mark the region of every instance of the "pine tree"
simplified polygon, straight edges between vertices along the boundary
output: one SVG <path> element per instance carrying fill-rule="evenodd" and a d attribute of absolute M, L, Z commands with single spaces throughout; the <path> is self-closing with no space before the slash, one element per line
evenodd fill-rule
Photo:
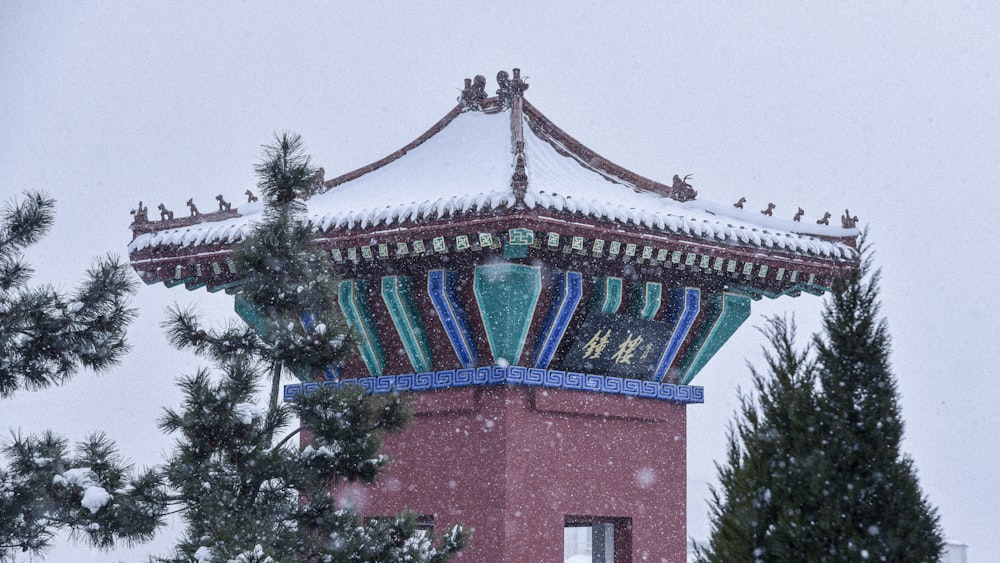
<path fill-rule="evenodd" d="M 259 178 L 258 186 L 266 203 L 264 218 L 238 248 L 234 257 L 237 268 L 250 273 L 241 286 L 239 298 L 253 320 L 253 329 L 267 344 L 266 352 L 272 361 L 272 401 L 276 400 L 279 377 L 283 367 L 305 379 L 322 379 L 336 362 L 350 351 L 345 322 L 333 306 L 338 285 L 328 256 L 315 242 L 314 226 L 305 216 L 304 201 L 317 186 L 319 176 L 303 151 L 300 136 L 287 133 L 275 139 L 275 144 L 264 147 L 264 158 L 255 168 Z"/>
<path fill-rule="evenodd" d="M 264 218 L 236 251 L 235 262 L 247 278 L 239 290 L 253 327 L 232 325 L 222 330 L 203 330 L 192 311 L 175 310 L 167 331 L 174 346 L 191 349 L 214 363 L 215 371 L 203 370 L 181 381 L 185 399 L 180 410 L 167 410 L 160 428 L 179 435 L 177 446 L 164 472 L 187 528 L 172 557 L 185 561 L 294 561 L 445 562 L 464 545 L 467 536 L 459 527 L 448 531 L 435 542 L 419 530 L 414 516 L 408 515 L 363 522 L 351 507 L 338 507 L 332 489 L 345 481 L 372 483 L 388 460 L 378 454 L 382 434 L 400 429 L 408 418 L 400 396 L 373 398 L 354 385 L 322 390 L 289 404 L 277 401 L 279 377 L 285 369 L 309 379 L 331 376 L 330 366 L 348 351 L 349 340 L 343 321 L 335 316 L 332 298 L 336 285 L 327 256 L 315 245 L 312 225 L 304 219 L 302 200 L 314 186 L 315 176 L 297 136 L 283 135 L 265 150 L 264 161 L 256 168 L 267 207 Z M 270 382 L 268 406 L 257 405 L 260 384 Z M 296 447 L 302 431 L 307 437 L 304 449 Z M 296 414 L 301 422 L 297 429 L 289 429 Z"/>
<path fill-rule="evenodd" d="M 97 261 L 79 288 L 71 294 L 61 293 L 50 286 L 28 287 L 32 271 L 23 261 L 23 250 L 39 241 L 54 223 L 54 200 L 38 192 L 26 192 L 22 199 L 8 203 L 0 214 L 0 397 L 10 397 L 19 389 L 42 389 L 65 382 L 81 368 L 102 371 L 116 364 L 128 349 L 124 334 L 135 313 L 128 305 L 136 286 L 126 267 L 111 256 Z M 68 530 L 100 549 L 119 542 L 130 543 L 148 540 L 159 525 L 164 502 L 160 479 L 153 470 L 136 474 L 119 456 L 113 443 L 103 434 L 93 434 L 71 450 L 67 442 L 49 431 L 39 436 L 14 434 L 12 442 L 1 448 L 7 463 L 0 467 L 0 561 L 22 552 L 41 555 L 59 530 Z"/>
<path fill-rule="evenodd" d="M 79 288 L 71 294 L 61 293 L 51 286 L 27 287 L 33 270 L 23 262 L 23 251 L 40 240 L 53 225 L 55 200 L 37 192 L 26 192 L 22 200 L 8 203 L 0 213 L 0 351 L 0 398 L 10 397 L 18 389 L 40 389 L 64 383 L 81 368 L 102 371 L 116 364 L 128 350 L 124 334 L 135 313 L 128 303 L 135 290 L 135 284 L 126 266 L 110 256 L 97 261 Z"/>
<path fill-rule="evenodd" d="M 824 449 L 817 446 L 822 436 L 817 415 L 816 370 L 807 350 L 795 350 L 795 324 L 778 317 L 770 319 L 762 331 L 771 349 L 763 351 L 768 370 L 765 374 L 751 367 L 753 393 L 740 395 L 740 416 L 730 427 L 727 439 L 728 448 L 726 465 L 717 465 L 722 492 L 712 489 L 710 502 L 713 530 L 707 549 L 701 552 L 702 561 L 795 561 L 794 554 L 808 553 L 801 549 L 811 531 L 807 523 L 816 506 L 816 471 L 824 462 Z"/>
<path fill-rule="evenodd" d="M 944 545 L 936 511 L 922 494 L 912 459 L 900 452 L 904 426 L 898 399 L 897 383 L 889 361 L 891 345 L 887 322 L 880 314 L 879 289 L 880 272 L 873 268 L 869 252 L 862 241 L 863 257 L 861 265 L 848 279 L 836 283 L 823 314 L 823 332 L 815 338 L 818 362 L 821 368 L 818 373 L 829 422 L 831 475 L 829 490 L 836 509 L 827 516 L 836 523 L 837 543 L 831 542 L 827 550 L 843 559 L 856 559 L 860 556 L 885 561 L 937 561 Z"/>
<path fill-rule="evenodd" d="M 163 482 L 157 471 L 150 469 L 138 474 L 120 457 L 113 443 L 102 433 L 92 435 L 71 451 L 66 440 L 46 431 L 42 436 L 15 436 L 14 443 L 2 448 L 10 466 L 0 472 L 0 561 L 5 561 L 24 551 L 39 556 L 49 547 L 57 531 L 66 530 L 92 546 L 103 549 L 122 544 L 130 545 L 150 540 L 161 525 L 167 501 L 163 488 Z"/>
<path fill-rule="evenodd" d="M 772 351 L 765 351 L 768 373 L 753 372 L 754 396 L 741 396 L 741 409 L 728 437 L 728 456 L 724 465 L 719 465 L 720 489 L 711 491 L 710 508 L 712 531 L 707 545 L 698 547 L 698 561 L 725 562 L 764 561 L 937 561 L 944 545 L 936 511 L 921 493 L 912 460 L 900 452 L 903 424 L 898 403 L 896 381 L 889 364 L 889 336 L 887 323 L 879 314 L 878 288 L 879 272 L 873 269 L 870 255 L 862 237 L 862 262 L 849 277 L 834 284 L 823 315 L 823 332 L 813 337 L 813 347 L 796 352 L 794 326 L 774 318 L 765 330 Z"/>

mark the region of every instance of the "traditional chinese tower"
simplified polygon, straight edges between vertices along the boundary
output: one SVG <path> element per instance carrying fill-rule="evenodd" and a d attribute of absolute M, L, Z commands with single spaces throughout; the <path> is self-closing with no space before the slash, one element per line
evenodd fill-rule
<path fill-rule="evenodd" d="M 375 488 L 355 492 L 367 516 L 413 511 L 434 528 L 460 523 L 475 530 L 463 560 L 475 562 L 563 562 L 564 528 L 585 526 L 592 531 L 592 561 L 685 561 L 686 407 L 703 401 L 703 389 L 689 384 L 749 315 L 753 300 L 822 292 L 857 263 L 855 220 L 845 215 L 840 226 L 789 218 L 781 219 L 754 210 L 696 200 L 696 192 L 677 175 L 669 185 L 645 178 L 601 157 L 561 130 L 523 97 L 527 87 L 516 70 L 499 73 L 497 96 L 487 97 L 484 77 L 467 80 L 458 105 L 416 140 L 381 160 L 328 181 L 321 180 L 307 204 L 319 236 L 342 279 L 338 304 L 355 333 L 359 354 L 330 372 L 330 381 L 305 381 L 285 388 L 286 400 L 326 384 L 356 383 L 373 393 L 412 392 L 416 417 L 403 433 L 388 437 L 385 450 L 396 462 Z M 219 195 L 219 211 L 174 219 L 161 204 L 161 221 L 150 221 L 142 204 L 135 212 L 130 258 L 143 281 L 225 292 L 239 296 L 241 275 L 228 256 L 263 210 L 256 201 L 235 207 Z"/>

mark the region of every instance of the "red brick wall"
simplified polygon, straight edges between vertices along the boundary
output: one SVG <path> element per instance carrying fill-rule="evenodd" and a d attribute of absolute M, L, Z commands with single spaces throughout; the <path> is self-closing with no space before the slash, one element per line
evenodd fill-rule
<path fill-rule="evenodd" d="M 563 525 L 567 515 L 632 519 L 631 549 L 621 543 L 616 561 L 685 562 L 686 420 L 685 406 L 659 401 L 575 391 L 500 386 L 485 388 L 425 392 L 414 395 L 415 418 L 403 433 L 388 437 L 383 451 L 396 461 L 373 489 L 350 491 L 361 502 L 364 515 L 389 515 L 406 509 L 434 517 L 436 532 L 457 522 L 474 529 L 471 545 L 464 552 L 462 561 L 520 563 L 563 561 Z"/>

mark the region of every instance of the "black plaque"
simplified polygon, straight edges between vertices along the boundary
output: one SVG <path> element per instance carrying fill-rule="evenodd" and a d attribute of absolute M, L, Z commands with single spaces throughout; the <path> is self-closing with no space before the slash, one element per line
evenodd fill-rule
<path fill-rule="evenodd" d="M 578 331 L 572 346 L 560 365 L 563 370 L 648 380 L 671 335 L 667 325 L 662 322 L 595 313 L 589 316 Z"/>

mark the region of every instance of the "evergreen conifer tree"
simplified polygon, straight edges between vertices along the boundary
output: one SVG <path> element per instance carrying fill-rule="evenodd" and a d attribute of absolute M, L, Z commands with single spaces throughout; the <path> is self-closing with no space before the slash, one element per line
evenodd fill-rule
<path fill-rule="evenodd" d="M 148 469 L 138 474 L 120 457 L 114 444 L 102 433 L 94 434 L 71 450 L 65 440 L 49 431 L 39 436 L 15 436 L 14 442 L 2 448 L 10 463 L 6 469 L 0 469 L 0 561 L 12 560 L 19 553 L 42 555 L 50 546 L 57 531 L 65 530 L 94 547 L 106 550 L 116 545 L 141 543 L 150 540 L 161 525 L 167 501 L 161 477 L 155 469 Z"/>
<path fill-rule="evenodd" d="M 23 250 L 39 241 L 53 223 L 54 200 L 38 192 L 26 192 L 22 198 L 8 203 L 0 214 L 0 397 L 9 397 L 21 389 L 37 390 L 64 383 L 82 368 L 101 371 L 115 365 L 128 349 L 124 334 L 135 313 L 128 305 L 136 286 L 126 266 L 111 257 L 98 260 L 77 290 L 67 295 L 48 285 L 28 287 L 32 271 L 23 261 Z M 2 449 L 6 462 L 0 466 L 0 561 L 8 560 L 18 553 L 42 554 L 58 530 L 68 530 L 96 547 L 106 548 L 117 542 L 133 543 L 149 539 L 157 528 L 165 502 L 158 474 L 152 470 L 136 474 L 119 456 L 113 443 L 101 432 L 90 436 L 71 450 L 66 440 L 48 432 L 38 436 L 17 434 Z"/>
<path fill-rule="evenodd" d="M 879 272 L 873 269 L 870 255 L 862 237 L 862 263 L 847 279 L 835 282 L 823 313 L 823 332 L 812 339 L 815 350 L 796 351 L 793 325 L 773 318 L 765 330 L 772 351 L 765 351 L 768 373 L 753 372 L 754 396 L 742 396 L 740 413 L 729 434 L 727 462 L 718 466 L 721 487 L 710 498 L 711 535 L 707 544 L 698 548 L 698 561 L 721 562 L 768 561 L 815 561 L 819 562 L 880 561 L 935 562 L 940 557 L 943 541 L 936 511 L 921 493 L 912 460 L 900 452 L 903 425 L 894 377 L 889 365 L 890 344 L 887 323 L 879 314 L 878 288 Z"/>
<path fill-rule="evenodd" d="M 836 509 L 827 515 L 834 523 L 838 539 L 830 542 L 827 551 L 843 560 L 865 557 L 878 561 L 937 561 L 943 548 L 943 539 L 936 511 L 921 491 L 912 459 L 900 451 L 904 425 L 898 400 L 897 382 L 890 365 L 891 341 L 886 320 L 880 315 L 879 288 L 880 271 L 874 269 L 862 236 L 863 259 L 860 267 L 847 279 L 836 284 L 823 314 L 823 332 L 815 337 L 822 399 L 829 426 L 830 481 L 825 484 Z"/>
<path fill-rule="evenodd" d="M 0 213 L 0 352 L 0 397 L 9 397 L 19 389 L 42 389 L 65 382 L 81 368 L 102 371 L 116 364 L 128 350 L 125 335 L 127 327 L 136 314 L 129 304 L 136 285 L 126 266 L 113 257 L 100 258 L 87 273 L 87 277 L 77 290 L 70 294 L 61 293 L 50 285 L 27 287 L 33 270 L 23 262 L 23 251 L 40 240 L 50 229 L 54 220 L 54 200 L 38 192 L 25 192 L 23 199 L 9 202 Z"/>
<path fill-rule="evenodd" d="M 348 480 L 371 484 L 388 460 L 378 454 L 382 433 L 400 429 L 408 417 L 399 397 L 372 398 L 355 385 L 320 391 L 283 404 L 277 400 L 279 378 L 284 369 L 309 378 L 325 377 L 333 363 L 348 351 L 349 338 L 342 321 L 334 313 L 332 296 L 336 287 L 327 256 L 315 245 L 312 225 L 304 218 L 301 200 L 314 186 L 316 175 L 303 153 L 298 137 L 285 134 L 265 150 L 264 161 L 256 168 L 267 207 L 264 218 L 236 251 L 235 263 L 247 277 L 240 289 L 245 313 L 254 327 L 233 325 L 223 330 L 203 330 L 193 312 L 176 310 L 167 330 L 175 346 L 191 348 L 215 363 L 215 373 L 204 370 L 182 380 L 185 397 L 181 410 L 167 410 L 160 427 L 180 436 L 164 473 L 188 527 L 173 556 L 178 560 L 261 562 L 294 561 L 445 562 L 465 544 L 466 534 L 456 527 L 435 541 L 418 529 L 414 515 L 407 515 L 363 522 L 351 507 L 339 507 L 331 488 Z M 269 405 L 257 406 L 258 386 L 269 381 Z M 280 432 L 288 432 L 295 414 L 302 425 L 274 443 Z M 307 446 L 300 450 L 295 443 L 303 430 L 307 432 Z"/>

